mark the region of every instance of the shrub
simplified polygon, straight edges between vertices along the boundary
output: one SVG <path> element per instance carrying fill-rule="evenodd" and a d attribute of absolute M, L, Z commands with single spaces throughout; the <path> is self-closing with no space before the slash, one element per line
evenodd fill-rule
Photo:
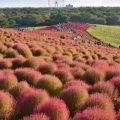
<path fill-rule="evenodd" d="M 19 53 L 15 50 L 11 48 L 9 48 L 5 54 L 5 57 L 10 58 L 15 58 L 18 54 Z"/>
<path fill-rule="evenodd" d="M 15 75 L 17 76 L 18 80 L 21 80 L 19 81 L 24 80 L 25 80 L 31 85 L 35 85 L 37 81 L 41 78 L 41 74 L 39 72 L 29 68 L 19 68 L 15 70 Z"/>
<path fill-rule="evenodd" d="M 70 70 L 70 66 L 68 64 L 62 63 L 58 63 L 57 65 L 58 69 L 63 69 Z"/>
<path fill-rule="evenodd" d="M 89 85 L 83 81 L 81 80 L 72 80 L 68 82 L 64 85 L 64 88 L 68 88 L 72 86 L 77 86 L 81 87 L 81 86 L 87 89 L 91 88 L 90 87 L 90 85 Z"/>
<path fill-rule="evenodd" d="M 25 58 L 21 56 L 17 56 L 17 57 L 11 60 L 13 66 L 11 67 L 15 69 L 21 67 L 22 64 L 25 60 Z"/>
<path fill-rule="evenodd" d="M 77 113 L 73 119 L 74 120 L 116 120 L 115 117 L 115 116 L 114 112 L 108 111 L 109 110 L 104 110 L 97 108 L 89 108 L 85 110 L 81 113 Z"/>
<path fill-rule="evenodd" d="M 111 81 L 118 90 L 120 95 L 120 76 L 116 76 L 118 77 L 112 77 L 114 78 L 110 79 L 110 83 Z"/>
<path fill-rule="evenodd" d="M 60 91 L 62 88 L 62 83 L 61 82 L 57 77 L 49 75 L 45 75 L 43 76 L 42 76 L 38 82 L 37 81 L 36 86 L 37 88 L 41 88 L 47 90 L 50 94 L 51 95 L 58 95 Z"/>
<path fill-rule="evenodd" d="M 120 120 L 120 110 L 117 114 L 116 118 L 118 119 L 116 120 Z"/>
<path fill-rule="evenodd" d="M 23 44 L 19 44 L 19 43 L 15 45 L 14 46 L 13 48 L 17 50 L 20 54 L 27 58 L 28 58 L 32 57 L 32 53 L 27 45 Z"/>
<path fill-rule="evenodd" d="M 46 64 L 41 64 L 39 67 L 39 71 L 43 74 L 54 74 L 52 73 L 56 72 L 57 68 L 56 64 L 52 63 L 44 63 Z"/>
<path fill-rule="evenodd" d="M 68 107 L 72 115 L 73 115 L 75 111 L 82 107 L 86 101 L 88 97 L 88 93 L 86 89 L 84 87 L 80 86 L 73 86 L 69 87 L 65 89 L 63 89 L 63 90 L 60 94 L 60 98 L 62 98 L 64 100 Z"/>
<path fill-rule="evenodd" d="M 108 71 L 106 73 L 106 80 L 112 79 L 112 78 L 120 75 L 120 70 L 119 66 L 117 67 L 118 66 L 114 66 L 110 67 Z"/>
<path fill-rule="evenodd" d="M 100 83 L 96 83 L 90 90 L 90 93 L 102 93 L 108 96 L 113 99 L 115 99 L 118 95 L 118 91 L 116 90 L 115 89 L 114 85 L 112 83 L 108 82 L 98 82 Z"/>
<path fill-rule="evenodd" d="M 23 94 L 21 93 L 29 88 L 29 85 L 26 81 L 22 81 L 20 82 L 14 87 L 10 90 L 10 92 L 17 100 L 17 97 L 21 94 Z"/>
<path fill-rule="evenodd" d="M 117 98 L 113 100 L 113 101 L 115 109 L 117 112 L 120 110 L 120 97 Z"/>
<path fill-rule="evenodd" d="M 109 69 L 109 65 L 107 61 L 103 60 L 96 60 L 98 61 L 94 61 L 92 65 L 92 67 L 98 68 L 99 69 L 103 71 L 107 71 Z"/>
<path fill-rule="evenodd" d="M 29 67 L 34 69 L 38 69 L 40 64 L 41 64 L 40 58 L 34 57 L 32 57 L 28 59 L 23 63 L 23 67 Z"/>
<path fill-rule="evenodd" d="M 49 97 L 48 93 L 46 91 L 39 89 L 40 90 L 31 88 L 29 89 L 28 89 L 21 94 L 20 95 L 18 98 L 18 104 L 17 102 L 18 111 L 21 116 L 26 115 L 28 115 L 32 113 L 35 108 L 36 108 L 39 103 L 40 105 L 45 102 L 48 101 Z"/>
<path fill-rule="evenodd" d="M 82 78 L 84 74 L 84 70 L 78 67 L 74 67 L 76 68 L 71 69 L 71 72 L 75 79 L 81 79 Z"/>
<path fill-rule="evenodd" d="M 89 84 L 93 85 L 94 84 L 100 81 L 103 81 L 104 79 L 104 73 L 97 69 L 88 69 L 85 73 L 83 77 L 83 78 L 85 81 L 86 82 Z"/>
<path fill-rule="evenodd" d="M 114 110 L 113 104 L 110 98 L 107 96 L 103 94 L 99 93 L 95 93 L 95 94 L 90 95 L 87 100 L 84 106 L 83 105 L 83 109 L 89 108 L 90 107 L 94 108 L 95 107 L 100 108 L 106 110 L 112 110 L 110 111 Z"/>
<path fill-rule="evenodd" d="M 9 90 L 13 88 L 13 87 L 17 85 L 17 79 L 15 75 L 10 71 L 6 70 L 7 71 L 4 70 L 2 71 L 0 71 L 0 89 L 5 90 Z"/>
<path fill-rule="evenodd" d="M 0 44 L 0 53 L 5 53 L 7 51 L 7 47 L 1 43 Z"/>
<path fill-rule="evenodd" d="M 46 115 L 42 114 L 33 114 L 27 117 L 24 117 L 23 120 L 50 120 Z"/>
<path fill-rule="evenodd" d="M 41 48 L 33 48 L 32 51 L 33 55 L 36 56 L 41 56 L 46 54 L 46 53 L 45 49 Z"/>
<path fill-rule="evenodd" d="M 73 60 L 72 62 L 72 57 L 66 56 L 65 55 L 63 56 L 54 62 L 59 63 L 64 63 L 70 65 L 68 64 L 72 64 Z"/>
<path fill-rule="evenodd" d="M 49 120 L 68 120 L 69 116 L 69 111 L 66 106 L 64 102 L 64 101 L 61 100 L 56 98 L 51 98 L 49 101 L 41 105 L 37 105 L 39 106 L 35 109 L 35 113 L 42 113 L 46 115 L 51 119 Z"/>
<path fill-rule="evenodd" d="M 2 59 L 4 60 L 0 60 L 0 69 L 8 69 L 12 68 L 12 62 L 8 59 Z"/>
<path fill-rule="evenodd" d="M 73 77 L 70 71 L 65 69 L 59 69 L 59 70 L 55 72 L 55 74 L 62 82 L 64 84 L 69 81 L 73 79 Z"/>
<path fill-rule="evenodd" d="M 0 119 L 2 120 L 6 120 L 4 119 L 9 120 L 10 119 L 14 112 L 15 108 L 15 102 L 13 98 L 10 94 L 6 92 L 0 91 Z"/>

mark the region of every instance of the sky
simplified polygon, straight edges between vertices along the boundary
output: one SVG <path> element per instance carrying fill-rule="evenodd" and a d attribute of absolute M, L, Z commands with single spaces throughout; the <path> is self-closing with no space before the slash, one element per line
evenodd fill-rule
<path fill-rule="evenodd" d="M 0 0 L 0 6 L 1 8 L 8 7 L 48 7 L 48 0 Z M 75 7 L 84 6 L 120 6 L 120 0 L 65 0 L 65 5 L 70 4 L 74 5 Z M 52 7 L 55 0 L 50 0 L 52 4 Z M 60 4 L 61 2 L 61 0 L 57 0 L 59 1 Z"/>

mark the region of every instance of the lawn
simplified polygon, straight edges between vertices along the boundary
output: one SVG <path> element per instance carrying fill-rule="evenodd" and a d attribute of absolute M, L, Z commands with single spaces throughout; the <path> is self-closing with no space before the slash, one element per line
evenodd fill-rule
<path fill-rule="evenodd" d="M 105 43 L 109 43 L 113 46 L 115 47 L 119 47 L 120 45 L 120 26 L 112 26 L 100 25 L 96 25 L 96 27 L 87 28 L 89 29 L 87 31 L 93 36 L 99 40 L 100 40 Z"/>

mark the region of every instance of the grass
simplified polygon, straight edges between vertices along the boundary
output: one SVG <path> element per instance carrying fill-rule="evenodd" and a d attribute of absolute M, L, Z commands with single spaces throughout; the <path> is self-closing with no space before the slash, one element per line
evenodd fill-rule
<path fill-rule="evenodd" d="M 112 26 L 100 25 L 96 25 L 96 27 L 87 28 L 89 29 L 87 31 L 93 36 L 99 40 L 105 43 L 110 43 L 111 45 L 115 47 L 119 47 L 120 45 L 120 26 Z"/>

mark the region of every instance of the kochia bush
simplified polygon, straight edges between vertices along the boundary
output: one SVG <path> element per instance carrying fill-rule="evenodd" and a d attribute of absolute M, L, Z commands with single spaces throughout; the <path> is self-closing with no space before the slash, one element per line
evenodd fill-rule
<path fill-rule="evenodd" d="M 23 118 L 23 120 L 51 120 L 44 114 L 33 114 L 29 116 Z"/>
<path fill-rule="evenodd" d="M 72 115 L 73 115 L 75 111 L 76 111 L 82 107 L 86 101 L 88 97 L 88 94 L 87 89 L 83 88 L 85 87 L 79 86 L 73 86 L 69 87 L 65 89 L 64 88 L 62 92 L 61 90 L 60 97 L 61 98 L 64 100 L 68 107 Z"/>
<path fill-rule="evenodd" d="M 49 96 L 47 92 L 45 90 L 39 89 L 29 88 L 31 89 L 28 89 L 21 94 L 20 95 L 18 98 L 17 107 L 18 107 L 18 111 L 21 116 L 26 115 L 30 115 L 37 106 L 39 104 L 41 104 L 49 100 Z"/>
<path fill-rule="evenodd" d="M 93 85 L 94 84 L 100 81 L 103 81 L 104 79 L 104 73 L 98 69 L 94 69 L 96 68 L 92 69 L 88 69 L 85 73 L 83 77 L 83 78 L 85 81 L 86 82 L 89 84 Z"/>
<path fill-rule="evenodd" d="M 103 110 L 99 108 L 89 108 L 85 110 L 81 113 L 77 113 L 73 119 L 74 120 L 116 120 L 115 113 L 108 110 Z"/>
<path fill-rule="evenodd" d="M 37 88 L 41 88 L 47 90 L 50 94 L 51 95 L 55 96 L 56 94 L 57 96 L 62 88 L 62 86 L 63 86 L 61 81 L 55 76 L 49 75 L 45 75 L 41 77 L 39 81 L 38 79 L 38 83 L 37 81 L 36 86 Z"/>
<path fill-rule="evenodd" d="M 3 91 L 0 91 L 0 119 L 2 120 L 6 119 L 9 120 L 13 114 L 15 109 L 15 101 L 12 96 L 8 93 Z"/>
<path fill-rule="evenodd" d="M 51 98 L 49 101 L 41 105 L 38 105 L 38 106 L 34 112 L 37 113 L 42 113 L 46 115 L 51 119 L 49 120 L 68 120 L 69 118 L 69 111 L 65 103 L 63 103 L 65 102 L 57 98 Z"/>

